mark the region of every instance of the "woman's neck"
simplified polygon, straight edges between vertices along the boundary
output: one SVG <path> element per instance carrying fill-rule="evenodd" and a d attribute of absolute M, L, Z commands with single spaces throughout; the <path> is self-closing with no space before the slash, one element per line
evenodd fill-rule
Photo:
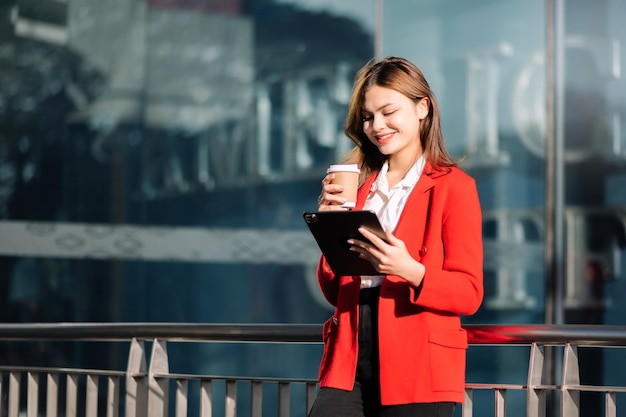
<path fill-rule="evenodd" d="M 422 155 L 424 151 L 420 151 L 409 157 L 404 157 L 401 155 L 391 155 L 388 160 L 387 182 L 390 189 L 404 178 L 408 172 Z"/>

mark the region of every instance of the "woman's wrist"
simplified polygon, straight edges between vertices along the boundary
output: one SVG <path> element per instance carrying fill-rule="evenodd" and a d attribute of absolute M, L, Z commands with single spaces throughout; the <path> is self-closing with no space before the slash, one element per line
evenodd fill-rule
<path fill-rule="evenodd" d="M 404 279 L 408 281 L 411 285 L 415 287 L 419 287 L 422 285 L 423 279 L 425 275 L 425 266 L 421 263 L 415 260 L 413 264 L 410 268 L 406 276 L 403 276 Z"/>

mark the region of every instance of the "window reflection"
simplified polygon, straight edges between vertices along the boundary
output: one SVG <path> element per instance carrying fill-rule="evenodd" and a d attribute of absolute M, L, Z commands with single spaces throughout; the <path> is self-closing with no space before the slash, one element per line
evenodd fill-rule
<path fill-rule="evenodd" d="M 301 212 L 314 206 L 325 166 L 345 153 L 349 145 L 341 127 L 354 71 L 373 56 L 375 1 L 129 0 L 14 0 L 0 3 L 0 217 L 5 220 L 114 225 L 132 223 L 142 233 L 151 225 L 218 228 L 298 230 Z M 487 298 L 476 321 L 542 322 L 545 302 L 545 212 L 546 78 L 544 1 L 443 1 L 383 0 L 382 53 L 405 56 L 423 68 L 440 100 L 444 132 L 451 151 L 466 158 L 463 166 L 477 179 L 484 211 Z M 311 266 L 302 261 L 307 248 L 279 236 L 271 243 L 286 242 L 278 254 L 300 251 L 284 266 L 263 251 L 252 251 L 256 257 L 240 257 L 235 249 L 208 263 L 169 262 L 161 264 L 142 261 L 140 251 L 127 250 L 127 258 L 106 262 L 102 251 L 76 258 L 50 251 L 59 260 L 33 262 L 33 250 L 0 258 L 0 305 L 20 305 L 21 313 L 1 311 L 0 318 L 35 317 L 42 320 L 169 319 L 215 321 L 279 321 L 293 319 L 318 322 L 329 310 L 316 299 Z M 626 1 L 609 0 L 601 2 L 566 1 L 564 99 L 564 254 L 565 279 L 563 293 L 568 321 L 622 324 L 626 306 L 615 296 L 624 292 L 626 177 L 626 88 L 623 73 Z M 43 289 L 36 297 L 47 309 L 19 301 L 21 290 L 9 283 L 27 274 Z M 160 309 L 153 304 L 165 293 L 174 295 L 171 304 Z M 62 231 L 59 245 L 72 250 L 73 236 Z M 187 240 L 180 253 L 201 253 Z M 228 247 L 232 242 L 223 236 L 208 243 Z M 237 298 L 236 310 L 227 303 Z"/>
<path fill-rule="evenodd" d="M 626 34 L 615 16 L 626 11 L 626 2 L 618 0 L 592 4 L 582 1 L 564 2 L 563 15 L 557 16 L 564 21 L 563 45 L 557 52 L 564 57 L 564 72 L 556 73 L 561 110 L 553 120 L 547 111 L 546 98 L 553 86 L 547 83 L 546 28 L 554 30 L 554 22 L 546 22 L 544 1 L 480 1 L 469 3 L 396 0 L 384 2 L 384 54 L 404 55 L 423 66 L 440 99 L 443 129 L 451 149 L 459 156 L 466 156 L 463 166 L 476 178 L 484 212 L 485 272 L 486 298 L 478 314 L 468 320 L 483 322 L 544 322 L 544 306 L 550 303 L 560 310 L 564 322 L 594 324 L 622 323 L 625 312 L 616 291 L 624 291 L 625 225 L 626 197 L 622 191 L 626 168 L 623 120 L 626 91 L 621 68 Z M 545 259 L 545 244 L 549 243 L 546 225 L 545 194 L 547 181 L 555 181 L 554 173 L 545 171 L 547 129 L 554 124 L 564 133 L 561 166 L 563 196 L 549 196 L 564 203 L 563 216 L 555 221 L 563 227 L 563 234 L 556 237 L 563 250 L 563 258 Z M 622 371 L 602 366 L 603 358 L 592 351 L 594 369 L 581 369 L 581 379 L 596 381 L 618 375 Z M 504 379 L 514 374 L 511 363 L 525 359 L 496 356 L 494 372 Z M 581 415 L 592 414 L 601 408 L 601 399 L 590 394 L 581 397 Z M 546 274 L 556 269 L 564 272 L 556 294 L 546 287 Z M 468 364 L 468 380 L 480 380 L 485 372 L 478 362 Z M 515 415 L 514 399 L 506 408 Z"/>
<path fill-rule="evenodd" d="M 44 1 L 18 0 L 3 3 L 2 72 L 0 143 L 2 215 L 9 229 L 18 231 L 14 238 L 23 243 L 34 237 L 29 220 L 41 221 L 53 231 L 40 239 L 38 250 L 23 244 L 3 246 L 9 254 L 25 257 L 58 257 L 67 275 L 66 283 L 81 293 L 65 320 L 88 320 L 95 317 L 142 320 L 151 318 L 150 291 L 139 291 L 136 284 L 152 272 L 151 264 L 137 269 L 131 262 L 141 262 L 150 250 L 145 240 L 134 248 L 120 247 L 86 231 L 110 228 L 127 242 L 148 231 L 147 225 L 242 228 L 243 236 L 256 236 L 255 229 L 292 229 L 301 224 L 300 212 L 314 203 L 325 168 L 348 150 L 349 143 L 342 135 L 343 118 L 355 70 L 373 55 L 371 27 L 346 14 L 276 2 L 121 0 L 112 5 L 93 0 Z M 239 255 L 238 250 L 209 254 L 205 261 L 189 240 L 178 242 L 196 265 L 191 266 L 162 257 L 172 269 L 216 270 L 225 262 L 238 280 L 220 284 L 220 292 L 240 286 L 250 275 L 250 268 L 270 280 L 280 280 L 284 270 L 295 268 L 293 279 L 307 288 L 298 296 L 313 306 L 304 318 L 327 311 L 312 293 L 311 263 L 302 253 L 276 263 L 276 254 L 299 248 L 305 254 L 311 248 L 296 234 L 294 246 L 286 243 L 292 236 L 279 231 L 275 243 L 281 246 L 278 252 L 254 251 L 255 257 Z M 216 320 L 223 308 L 203 306 L 203 317 L 190 315 L 187 320 Z M 0 261 L 6 276 L 16 275 L 21 263 L 10 257 Z M 261 321 L 281 321 L 270 308 L 256 315 Z M 177 277 L 165 268 L 156 268 L 159 282 Z M 116 308 L 97 309 L 100 304 L 127 305 L 127 316 Z M 192 282 L 176 288 L 177 293 L 194 292 L 197 286 Z M 373 14 L 373 4 L 359 3 L 359 14 Z M 230 320 L 247 321 L 249 312 L 242 308 Z M 209 232 L 207 246 L 219 244 Z M 2 284 L 0 294 L 8 297 L 8 284 Z M 126 291 L 139 295 L 139 300 L 127 298 Z M 236 235 L 221 247 L 238 242 Z M 139 281 L 125 283 L 130 275 Z M 125 230 L 121 224 L 137 224 Z M 256 300 L 261 293 L 248 295 Z"/>

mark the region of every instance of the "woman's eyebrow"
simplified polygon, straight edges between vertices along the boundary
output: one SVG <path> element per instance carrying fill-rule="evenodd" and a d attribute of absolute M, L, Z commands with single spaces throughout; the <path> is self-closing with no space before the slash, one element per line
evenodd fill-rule
<path fill-rule="evenodd" d="M 375 111 L 379 111 L 389 106 L 393 105 L 395 104 L 391 102 L 382 105 L 378 107 Z M 363 108 L 362 111 L 363 112 L 369 113 L 370 111 L 365 108 Z"/>

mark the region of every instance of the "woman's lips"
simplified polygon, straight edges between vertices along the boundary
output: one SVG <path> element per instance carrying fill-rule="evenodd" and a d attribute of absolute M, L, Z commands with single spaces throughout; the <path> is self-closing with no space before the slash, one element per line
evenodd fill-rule
<path fill-rule="evenodd" d="M 375 136 L 378 143 L 381 144 L 385 144 L 391 140 L 394 134 L 393 132 L 391 133 L 389 133 L 381 135 L 377 135 Z"/>

